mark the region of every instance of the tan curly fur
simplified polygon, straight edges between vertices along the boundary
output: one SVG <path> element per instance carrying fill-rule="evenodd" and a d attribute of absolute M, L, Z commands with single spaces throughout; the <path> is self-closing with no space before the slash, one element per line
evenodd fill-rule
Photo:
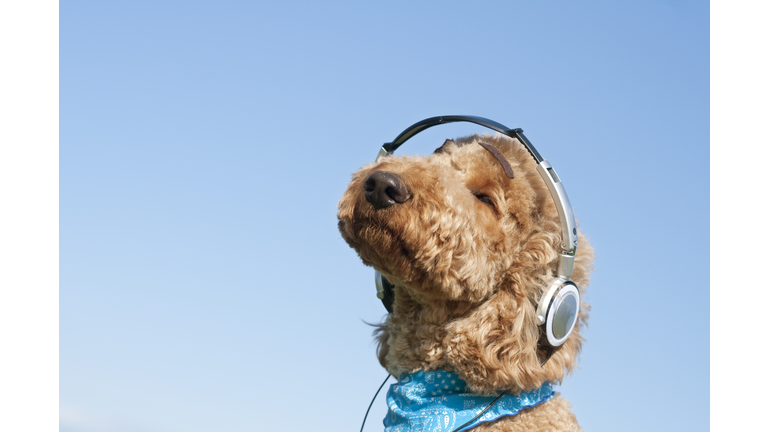
<path fill-rule="evenodd" d="M 504 390 L 514 394 L 540 387 L 544 381 L 559 382 L 574 368 L 583 340 L 578 331 L 586 322 L 589 306 L 582 301 L 581 310 L 574 332 L 543 367 L 539 366 L 546 354 L 540 327 L 535 324 L 537 302 L 555 274 L 560 251 L 561 229 L 554 201 L 536 170 L 536 163 L 518 141 L 501 135 L 477 135 L 447 142 L 430 156 L 391 156 L 365 166 L 356 173 L 338 205 L 338 226 L 344 240 L 356 250 L 364 263 L 378 270 L 397 287 L 392 313 L 377 329 L 379 362 L 396 377 L 405 372 L 441 369 L 458 373 L 474 393 L 487 394 Z M 543 404 L 473 429 L 480 431 L 553 430 L 580 430 L 567 402 L 558 396 Z M 376 210 L 364 197 L 364 181 L 377 170 L 397 174 L 410 191 L 408 201 Z M 582 291 L 588 284 L 594 251 L 581 234 L 572 277 Z M 514 179 L 508 178 L 497 158 L 477 143 L 487 143 L 499 149 L 514 171 Z"/>

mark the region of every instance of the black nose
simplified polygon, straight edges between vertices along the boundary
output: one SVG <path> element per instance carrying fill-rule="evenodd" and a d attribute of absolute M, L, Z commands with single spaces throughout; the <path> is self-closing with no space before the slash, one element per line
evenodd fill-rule
<path fill-rule="evenodd" d="M 364 182 L 365 198 L 377 210 L 407 201 L 410 197 L 409 192 L 405 184 L 400 177 L 396 174 L 381 171 L 377 171 L 368 176 Z"/>

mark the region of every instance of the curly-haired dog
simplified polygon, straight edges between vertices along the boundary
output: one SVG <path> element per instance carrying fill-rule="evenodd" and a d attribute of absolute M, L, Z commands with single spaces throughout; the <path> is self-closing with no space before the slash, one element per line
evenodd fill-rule
<path fill-rule="evenodd" d="M 588 306 L 583 303 L 572 335 L 552 353 L 536 321 L 537 303 L 557 271 L 562 233 L 556 206 L 530 155 L 517 140 L 500 135 L 477 135 L 453 141 L 448 140 L 429 157 L 409 156 L 387 157 L 359 169 L 339 203 L 338 226 L 344 240 L 358 253 L 364 263 L 377 269 L 397 288 L 392 312 L 378 328 L 379 362 L 400 381 L 390 389 L 387 430 L 398 430 L 390 417 L 395 409 L 417 409 L 395 405 L 438 401 L 448 393 L 440 393 L 444 379 L 460 393 L 481 399 L 464 399 L 463 406 L 475 413 L 502 391 L 519 399 L 508 403 L 512 411 L 475 425 L 473 431 L 496 431 L 581 430 L 566 401 L 551 391 L 550 383 L 559 382 L 575 367 L 582 340 L 578 329 L 586 322 Z M 572 277 L 581 289 L 587 286 L 594 251 L 581 234 Z M 465 418 L 460 411 L 435 410 L 439 430 L 451 430 Z M 426 405 L 409 422 L 414 431 L 429 421 L 430 407 Z M 385 182 L 389 190 L 377 191 L 375 182 Z"/>

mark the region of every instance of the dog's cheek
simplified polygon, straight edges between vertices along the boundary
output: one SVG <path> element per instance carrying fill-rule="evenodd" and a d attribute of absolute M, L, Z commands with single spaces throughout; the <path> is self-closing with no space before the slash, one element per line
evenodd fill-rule
<path fill-rule="evenodd" d="M 470 301 L 479 301 L 485 299 L 495 291 L 495 287 L 499 282 L 499 276 L 504 264 L 504 256 L 506 251 L 505 236 L 495 215 L 486 210 L 476 215 L 472 223 L 474 228 L 464 231 L 465 238 L 461 242 L 468 246 L 462 252 L 465 257 L 464 269 L 459 270 L 459 274 L 466 274 L 466 299 Z"/>

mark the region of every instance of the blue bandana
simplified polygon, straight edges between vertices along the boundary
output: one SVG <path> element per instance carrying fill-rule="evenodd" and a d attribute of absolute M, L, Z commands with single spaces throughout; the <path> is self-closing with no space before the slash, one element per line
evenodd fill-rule
<path fill-rule="evenodd" d="M 465 381 L 461 380 L 456 373 L 437 370 L 428 372 L 421 371 L 410 374 L 405 373 L 401 375 L 398 383 L 391 386 L 387 394 L 388 413 L 384 420 L 385 432 L 449 432 L 472 419 L 490 404 L 499 395 L 478 396 L 467 391 Z M 541 388 L 516 395 L 506 394 L 494 403 L 492 407 L 479 418 L 460 430 L 465 431 L 481 423 L 493 421 L 501 417 L 515 415 L 524 408 L 535 406 L 552 398 L 555 394 L 550 383 L 545 382 Z"/>

